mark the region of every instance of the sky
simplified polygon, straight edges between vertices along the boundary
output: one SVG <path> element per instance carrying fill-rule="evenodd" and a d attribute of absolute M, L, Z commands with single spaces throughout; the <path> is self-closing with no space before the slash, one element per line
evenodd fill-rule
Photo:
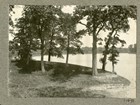
<path fill-rule="evenodd" d="M 120 33 L 120 38 L 126 41 L 126 45 L 123 47 L 127 47 L 131 44 L 135 44 L 136 42 L 136 21 L 131 19 L 129 19 L 130 29 L 127 33 Z M 20 5 L 16 5 L 14 9 L 13 9 L 15 13 L 13 14 L 12 15 L 12 19 L 15 25 L 15 22 L 16 24 L 15 20 L 21 17 L 23 8 L 24 7 Z M 87 35 L 85 36 L 81 39 L 80 39 L 83 43 L 83 45 L 81 46 L 86 47 L 84 46 L 91 47 L 92 45 L 92 36 Z M 74 9 L 75 6 L 73 5 L 71 6 L 67 5 L 63 7 L 62 10 L 62 11 L 66 13 L 71 13 L 69 14 L 73 13 Z M 108 35 L 107 34 L 107 32 L 102 32 L 104 31 L 100 32 L 99 37 L 104 38 L 104 36 Z M 80 24 L 77 25 L 77 30 L 84 29 L 85 29 L 85 26 L 84 26 Z M 14 37 L 9 34 L 9 40 L 12 40 L 13 38 Z M 87 22 L 84 20 L 82 20 L 82 22 Z M 102 47 L 102 45 L 100 46 L 99 44 L 98 47 Z M 120 45 L 117 46 L 120 47 Z"/>

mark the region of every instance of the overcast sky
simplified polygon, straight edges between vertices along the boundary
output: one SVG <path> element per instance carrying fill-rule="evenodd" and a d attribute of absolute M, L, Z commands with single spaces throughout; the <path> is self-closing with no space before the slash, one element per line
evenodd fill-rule
<path fill-rule="evenodd" d="M 125 40 L 127 44 L 123 47 L 127 47 L 131 44 L 135 44 L 136 42 L 136 21 L 131 19 L 129 19 L 130 29 L 127 33 L 120 33 L 121 38 L 120 36 L 120 38 Z M 17 19 L 21 17 L 22 11 L 23 10 L 22 6 L 18 6 L 20 5 L 17 6 L 16 5 L 14 9 L 15 13 L 16 14 L 12 14 L 12 19 L 14 22 L 15 24 L 15 19 Z M 80 40 L 83 42 L 83 46 L 86 46 L 91 47 L 92 45 L 92 37 L 87 35 Z M 74 6 L 70 6 L 66 5 L 68 6 L 64 6 L 62 10 L 63 12 L 68 13 L 72 13 L 73 11 Z M 85 26 L 78 24 L 77 27 L 78 30 L 85 28 Z M 99 37 L 102 37 L 106 35 L 108 33 L 102 32 L 99 34 Z M 13 39 L 13 38 L 10 34 L 9 36 L 9 40 Z M 85 22 L 84 19 L 83 22 Z"/>

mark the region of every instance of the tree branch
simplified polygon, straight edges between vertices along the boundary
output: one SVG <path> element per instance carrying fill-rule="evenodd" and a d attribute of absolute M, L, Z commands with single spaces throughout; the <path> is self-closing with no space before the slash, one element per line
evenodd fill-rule
<path fill-rule="evenodd" d="M 81 22 L 77 22 L 79 23 L 87 27 L 87 25 Z"/>
<path fill-rule="evenodd" d="M 79 23 L 85 26 L 86 26 L 87 30 L 88 28 L 90 32 L 92 32 L 91 28 L 87 27 L 89 26 L 81 22 L 77 22 Z"/>
<path fill-rule="evenodd" d="M 97 32 L 97 36 L 101 30 L 102 30 L 104 26 L 103 24 L 101 28 L 100 27 L 98 31 Z"/>

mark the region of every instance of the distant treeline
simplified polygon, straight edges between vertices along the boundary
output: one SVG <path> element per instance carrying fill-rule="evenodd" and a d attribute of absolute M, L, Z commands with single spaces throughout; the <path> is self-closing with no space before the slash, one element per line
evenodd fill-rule
<path fill-rule="evenodd" d="M 132 45 L 128 45 L 130 46 L 127 48 L 117 48 L 118 52 L 121 53 L 136 53 L 136 44 Z M 82 47 L 82 49 L 85 55 L 86 54 L 91 54 L 92 52 L 92 47 Z M 104 50 L 104 48 L 102 47 L 98 47 L 97 49 L 97 53 L 102 53 Z"/>
<path fill-rule="evenodd" d="M 130 46 L 127 48 L 117 48 L 118 52 L 121 53 L 132 53 L 136 54 L 136 44 L 132 45 L 128 45 Z M 92 47 L 83 47 L 81 48 L 84 54 L 91 54 L 92 52 Z M 104 48 L 102 47 L 98 47 L 97 49 L 97 53 L 102 53 L 104 50 Z M 39 55 L 40 54 L 40 50 L 39 50 L 35 52 L 33 52 L 33 55 Z M 66 54 L 66 51 L 64 51 L 63 54 Z"/>

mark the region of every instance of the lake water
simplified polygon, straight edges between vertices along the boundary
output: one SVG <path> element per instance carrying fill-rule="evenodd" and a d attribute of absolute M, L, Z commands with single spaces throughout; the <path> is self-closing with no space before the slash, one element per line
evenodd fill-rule
<path fill-rule="evenodd" d="M 117 64 L 115 66 L 115 72 L 119 75 L 128 79 L 131 83 L 129 89 L 126 91 L 129 91 L 128 96 L 134 98 L 136 97 L 136 91 L 135 93 L 136 89 L 136 54 L 134 54 L 122 53 L 118 58 L 119 60 Z M 92 56 L 91 54 L 87 54 L 81 55 L 83 54 L 79 54 L 77 55 L 70 55 L 69 58 L 69 63 L 74 64 L 85 66 L 91 67 L 92 65 Z M 51 57 L 51 61 L 58 62 L 65 62 L 66 60 L 66 55 L 64 55 L 64 60 L 63 58 Z M 100 68 L 102 67 L 102 65 L 99 61 L 99 60 L 102 56 L 102 54 L 97 54 L 97 67 Z M 108 61 L 106 66 L 106 70 L 111 71 L 112 71 L 112 65 L 110 61 Z M 40 56 L 34 56 L 33 59 L 38 60 L 40 60 Z M 48 57 L 46 56 L 44 56 L 44 60 L 47 61 L 48 59 Z"/>

